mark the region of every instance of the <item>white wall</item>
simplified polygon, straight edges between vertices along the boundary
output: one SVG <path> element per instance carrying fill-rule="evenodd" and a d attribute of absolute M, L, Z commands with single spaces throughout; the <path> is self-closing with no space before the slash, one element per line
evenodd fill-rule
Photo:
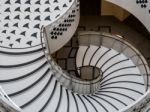
<path fill-rule="evenodd" d="M 149 32 L 150 32 L 150 13 L 149 12 L 150 8 L 148 7 L 150 7 L 150 3 L 147 3 L 147 7 L 145 8 L 141 8 L 140 4 L 138 4 L 137 5 L 136 0 L 105 0 L 108 1 L 121 7 L 125 9 L 135 16 L 136 17 L 142 22 Z"/>

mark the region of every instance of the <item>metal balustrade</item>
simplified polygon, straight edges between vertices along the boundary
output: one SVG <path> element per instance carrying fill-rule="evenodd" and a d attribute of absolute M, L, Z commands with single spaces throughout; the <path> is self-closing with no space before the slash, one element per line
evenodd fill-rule
<path fill-rule="evenodd" d="M 46 43 L 44 44 L 47 45 L 46 49 L 45 51 L 44 46 L 42 46 L 43 48 L 44 53 L 47 58 L 47 60 L 52 67 L 54 71 L 56 79 L 63 85 L 67 88 L 72 90 L 74 92 L 82 94 L 90 94 L 94 93 L 98 90 L 101 77 L 100 75 L 95 79 L 90 81 L 86 80 L 83 80 L 67 73 L 68 72 L 63 71 L 50 55 L 51 51 L 50 52 L 50 47 L 48 45 L 47 38 L 48 37 L 44 36 L 45 29 L 43 27 L 41 30 L 41 43 Z M 44 42 L 43 42 L 43 38 L 46 41 Z M 46 53 L 47 52 L 49 53 Z"/>
<path fill-rule="evenodd" d="M 149 77 L 150 73 L 148 65 L 145 59 L 141 53 L 129 42 L 122 37 L 118 35 L 112 35 L 107 33 L 93 32 L 80 33 L 79 44 L 86 47 L 82 60 L 80 68 L 82 66 L 87 65 L 99 67 L 101 70 L 101 74 L 93 80 L 84 80 L 69 74 L 61 69 L 53 59 L 50 54 L 61 48 L 72 36 L 76 29 L 79 21 L 79 0 L 68 0 L 72 4 L 68 8 L 66 12 L 61 15 L 56 15 L 54 21 L 43 23 L 41 22 L 43 26 L 40 31 L 41 31 L 38 42 L 36 40 L 32 47 L 32 41 L 25 41 L 26 46 L 15 44 L 16 49 L 11 43 L 6 45 L 2 42 L 5 45 L 0 46 L 0 55 L 5 62 L 6 58 L 8 62 L 0 64 L 0 71 L 2 72 L 1 76 L 0 83 L 3 86 L 6 93 L 1 88 L 0 95 L 0 103 L 5 105 L 0 105 L 0 106 L 4 107 L 4 111 L 26 111 L 45 112 L 49 111 L 54 112 L 62 112 L 60 111 L 69 112 L 100 112 L 112 112 L 121 111 L 125 112 L 138 111 L 146 111 L 145 106 L 150 102 L 149 99 L 150 90 L 149 89 Z M 33 33 L 30 37 L 37 37 L 37 33 Z M 61 42 L 61 45 L 53 46 L 57 44 L 54 41 Z M 40 0 L 39 0 L 34 3 L 40 6 Z M 25 4 L 30 4 L 30 0 L 26 0 Z M 45 4 L 50 4 L 49 0 L 45 0 Z M 32 25 L 36 28 L 40 29 L 39 25 Z M 6 0 L 5 3 L 10 4 L 10 0 Z M 6 28 L 9 24 L 1 24 Z M 8 33 L 5 29 L 0 33 Z M 20 35 L 25 36 L 25 32 L 21 32 Z M 20 0 L 14 1 L 18 4 L 20 4 Z M 17 32 L 14 31 L 10 31 L 13 35 Z M 50 17 L 46 17 L 45 19 L 50 21 Z M 23 27 L 28 27 L 28 24 L 24 24 Z M 20 42 L 21 40 L 17 38 L 16 42 Z M 19 20 L 19 15 L 14 18 Z M 30 12 L 28 7 L 25 11 Z M 4 10 L 9 13 L 9 9 Z M 9 20 L 9 16 L 4 19 Z M 39 16 L 34 19 L 39 20 Z M 10 39 L 10 37 L 6 37 L 4 39 Z M 96 61 L 93 61 L 93 57 L 95 57 Z M 55 0 L 53 1 L 57 3 L 59 1 Z M 17 27 L 17 24 L 14 24 L 14 27 Z M 66 7 L 66 3 L 62 6 Z M 57 10 L 60 8 L 56 7 L 55 9 Z M 19 11 L 18 7 L 15 11 Z M 25 18 L 29 19 L 29 15 Z M 91 53 L 90 57 L 86 57 Z M 114 60 L 118 57 L 118 61 Z M 39 9 L 34 10 L 39 12 Z M 110 63 L 113 59 L 113 64 Z M 46 11 L 50 11 L 47 8 Z M 5 47 L 9 45 L 9 48 Z M 123 67 L 120 67 L 121 63 Z M 84 62 L 88 60 L 88 62 Z"/>
<path fill-rule="evenodd" d="M 119 36 L 115 35 L 111 35 L 106 33 L 97 33 L 86 32 L 85 34 L 83 33 L 79 34 L 79 45 L 87 45 L 85 46 L 94 45 L 98 45 L 98 42 L 100 43 L 99 47 L 102 46 L 106 46 L 107 48 L 111 48 L 119 52 L 120 53 L 122 53 L 127 56 L 127 58 L 131 59 L 132 60 L 133 58 L 133 62 L 139 69 L 141 74 L 144 76 L 145 80 L 145 89 L 147 92 L 149 85 L 149 69 L 147 64 L 144 58 L 140 53 L 138 50 L 137 50 L 130 44 L 125 40 Z M 91 94 L 95 92 L 100 88 L 100 84 L 101 76 L 99 76 L 96 80 L 90 81 L 85 81 L 85 82 L 81 79 L 74 76 L 72 76 L 66 72 L 65 72 L 59 67 L 51 56 L 47 55 L 45 56 L 47 57 L 51 57 L 48 59 L 52 59 L 49 62 L 52 67 L 53 65 L 53 67 L 56 72 L 56 77 L 60 83 L 61 82 L 66 88 L 70 89 L 70 87 L 72 91 L 82 94 Z M 133 57 L 137 57 L 139 58 L 135 60 Z M 96 41 L 97 43 L 95 43 Z M 49 52 L 48 54 L 50 54 Z M 144 70 L 143 68 L 144 66 Z"/>
<path fill-rule="evenodd" d="M 146 88 L 146 92 L 148 90 L 149 86 L 149 80 L 150 82 L 149 76 L 150 72 L 148 64 L 143 56 L 139 50 L 137 50 L 134 46 L 136 45 L 129 44 L 132 42 L 129 42 L 124 38 L 120 36 L 102 32 L 92 32 L 88 31 L 86 32 L 79 32 L 79 46 L 83 46 L 96 45 L 96 47 L 98 43 L 100 43 L 99 46 L 105 46 L 107 48 L 113 49 L 119 53 L 121 53 L 123 54 L 128 58 L 133 61 L 133 63 L 137 66 L 144 78 Z"/>

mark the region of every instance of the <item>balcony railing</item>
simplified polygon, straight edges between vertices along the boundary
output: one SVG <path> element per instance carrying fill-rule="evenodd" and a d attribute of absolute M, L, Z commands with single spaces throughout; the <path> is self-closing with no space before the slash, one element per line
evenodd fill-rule
<path fill-rule="evenodd" d="M 147 91 L 149 87 L 149 75 L 150 73 L 148 65 L 144 57 L 143 56 L 135 47 L 122 37 L 117 35 L 113 35 L 105 33 L 89 32 L 85 32 L 87 33 L 80 33 L 79 36 L 79 45 L 83 45 L 88 46 L 90 45 L 105 46 L 106 48 L 110 48 L 116 50 L 117 52 L 122 53 L 131 60 L 132 60 L 136 67 L 138 67 L 138 68 L 140 72 L 143 76 L 144 78 L 145 90 Z M 43 49 L 50 65 L 55 74 L 55 76 L 59 82 L 67 88 L 77 93 L 84 94 L 91 94 L 97 91 L 100 86 L 101 75 L 100 75 L 95 79 L 90 81 L 81 79 L 69 74 L 61 69 L 50 55 L 50 51 L 46 51 L 45 53 L 45 49 Z M 44 28 L 42 34 L 44 35 Z M 40 35 L 43 37 L 45 37 L 45 36 Z M 47 41 L 46 37 L 45 39 Z M 42 42 L 42 37 L 41 40 Z M 50 47 L 45 47 L 48 48 Z"/>

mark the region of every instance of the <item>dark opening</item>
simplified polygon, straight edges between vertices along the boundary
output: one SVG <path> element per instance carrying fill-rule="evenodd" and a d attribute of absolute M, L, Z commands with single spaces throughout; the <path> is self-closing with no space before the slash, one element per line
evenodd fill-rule
<path fill-rule="evenodd" d="M 147 37 L 150 37 L 150 33 L 149 32 L 146 28 L 136 17 L 131 14 L 131 15 L 126 18 L 123 22 L 128 25 L 132 28 L 136 30 L 138 32 Z M 134 21 L 134 22 L 133 23 L 133 21 Z"/>
<path fill-rule="evenodd" d="M 80 68 L 80 78 L 84 80 L 93 80 L 100 76 L 102 77 L 102 73 L 100 69 L 96 67 L 92 66 L 83 66 L 81 67 Z"/>
<path fill-rule="evenodd" d="M 82 16 L 96 16 L 100 15 L 101 11 L 101 0 L 80 0 L 81 15 Z"/>

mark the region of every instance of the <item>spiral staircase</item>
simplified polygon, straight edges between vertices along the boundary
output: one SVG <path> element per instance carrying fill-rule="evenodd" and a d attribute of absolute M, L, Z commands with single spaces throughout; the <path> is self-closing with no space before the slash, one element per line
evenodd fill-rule
<path fill-rule="evenodd" d="M 78 37 L 79 43 L 79 47 L 76 58 L 76 66 L 79 77 L 69 74 L 60 67 L 51 56 L 51 54 L 57 51 L 69 41 L 72 37 L 77 28 L 79 21 L 79 0 L 1 0 L 0 3 L 0 86 L 1 84 L 0 93 L 0 111 L 3 112 L 78 112 L 149 112 L 150 108 L 149 106 L 150 102 L 150 89 L 149 91 L 150 84 L 149 73 L 150 75 L 149 67 L 143 55 L 129 42 L 119 35 L 114 35 L 106 33 L 90 31 L 84 32 L 79 32 Z M 134 8 L 130 9 L 126 6 L 125 0 L 107 0 L 127 9 L 131 14 L 133 10 L 137 11 L 135 15 L 141 11 L 141 16 L 137 15 L 136 17 L 143 22 L 149 31 L 150 29 L 148 20 L 150 20 L 150 1 L 138 3 L 138 0 L 128 1 L 135 6 L 136 10 Z M 147 5 L 144 8 L 139 7 L 139 4 Z M 87 77 L 85 73 L 89 75 Z M 90 71 L 91 74 L 87 73 Z"/>

